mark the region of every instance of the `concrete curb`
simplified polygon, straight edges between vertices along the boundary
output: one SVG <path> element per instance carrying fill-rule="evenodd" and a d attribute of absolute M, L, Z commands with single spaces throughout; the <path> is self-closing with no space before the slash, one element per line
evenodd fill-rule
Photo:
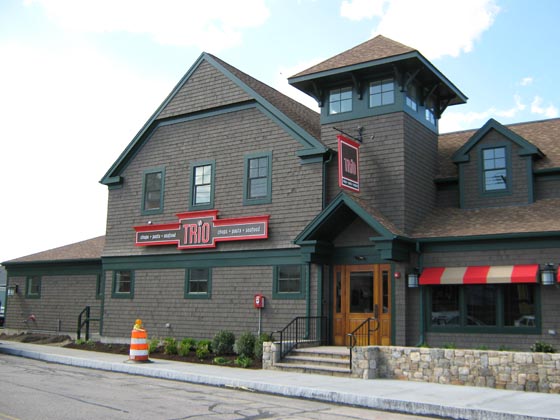
<path fill-rule="evenodd" d="M 537 420 L 556 420 L 560 417 L 546 417 L 526 415 L 513 412 L 500 412 L 488 409 L 447 404 L 442 400 L 438 403 L 424 402 L 417 399 L 409 399 L 402 394 L 400 399 L 371 395 L 358 395 L 353 393 L 313 387 L 309 387 L 252 380 L 230 378 L 222 376 L 183 372 L 177 370 L 161 368 L 154 364 L 140 364 L 124 360 L 118 363 L 92 359 L 1 346 L 0 353 L 54 363 L 84 368 L 101 370 L 148 377 L 185 382 L 203 385 L 229 388 L 281 396 L 292 397 L 351 406 L 416 415 L 432 416 L 456 419 Z"/>

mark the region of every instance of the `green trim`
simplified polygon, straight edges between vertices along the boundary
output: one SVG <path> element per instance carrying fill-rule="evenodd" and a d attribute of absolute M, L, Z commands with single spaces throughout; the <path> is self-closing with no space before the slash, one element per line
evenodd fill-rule
<path fill-rule="evenodd" d="M 525 156 L 526 168 L 526 176 L 528 187 L 528 204 L 531 204 L 535 202 L 534 186 L 535 182 L 534 183 L 533 170 L 533 161 L 532 157 L 528 156 L 526 158 Z"/>
<path fill-rule="evenodd" d="M 112 290 L 111 297 L 118 299 L 134 299 L 134 292 L 135 274 L 133 270 L 128 269 L 128 270 L 113 270 L 112 286 Z M 117 274 L 121 272 L 126 272 L 130 273 L 130 292 L 119 292 L 116 290 L 117 284 Z"/>
<path fill-rule="evenodd" d="M 482 127 L 461 147 L 452 155 L 452 161 L 455 163 L 463 163 L 469 161 L 469 152 L 492 128 L 514 143 L 518 145 L 521 149 L 518 156 L 524 156 L 535 155 L 541 157 L 545 156 L 537 147 L 520 136 L 493 119 L 489 119 L 486 124 Z"/>
<path fill-rule="evenodd" d="M 291 249 L 267 250 L 260 251 L 258 250 L 244 251 L 214 252 L 180 253 L 168 255 L 147 255 L 116 257 L 103 257 L 103 270 L 131 269 L 131 267 L 136 270 L 202 267 L 229 267 L 252 266 L 269 266 L 285 264 L 300 264 L 304 263 L 304 258 L 299 248 Z"/>
<path fill-rule="evenodd" d="M 97 275 L 96 278 L 96 292 L 95 296 L 97 300 L 102 299 L 102 298 L 104 294 L 104 283 L 101 275 Z"/>
<path fill-rule="evenodd" d="M 307 265 L 302 264 L 300 265 L 292 264 L 289 266 L 298 266 L 300 269 L 300 274 L 299 291 L 295 292 L 279 292 L 279 268 L 282 266 L 274 266 L 273 271 L 273 299 L 290 299 L 294 300 L 299 299 L 304 299 L 306 296 L 305 289 L 305 285 L 310 282 L 305 280 L 309 280 L 309 270 L 307 270 Z"/>
<path fill-rule="evenodd" d="M 364 221 L 367 225 L 380 234 L 380 236 L 386 239 L 391 239 L 395 238 L 395 235 L 387 229 L 372 216 L 348 195 L 344 192 L 340 192 L 331 203 L 308 224 L 297 236 L 294 240 L 294 244 L 301 245 L 308 241 L 313 239 L 309 238 L 314 235 L 331 217 L 335 217 L 336 212 L 341 206 L 345 206 L 348 208 Z"/>
<path fill-rule="evenodd" d="M 322 78 L 332 77 L 346 73 L 387 65 L 392 65 L 397 62 L 403 62 L 407 60 L 416 61 L 427 68 L 441 83 L 455 95 L 456 99 L 451 101 L 451 105 L 464 103 L 467 101 L 467 97 L 426 59 L 417 51 L 412 51 L 407 53 L 379 59 L 357 64 L 319 72 L 301 76 L 289 78 L 288 83 L 299 89 L 304 90 L 301 86 L 307 84 L 304 82 L 310 82 Z"/>
<path fill-rule="evenodd" d="M 101 280 L 101 288 L 102 292 L 100 305 L 99 330 L 100 335 L 103 336 L 104 318 L 104 312 L 105 300 L 106 292 L 105 294 L 106 282 L 106 273 L 104 270 L 100 276 Z"/>
<path fill-rule="evenodd" d="M 541 175 L 556 174 L 556 175 L 560 174 L 560 167 L 551 167 L 553 168 L 548 168 L 536 169 L 533 171 L 535 175 Z"/>
<path fill-rule="evenodd" d="M 102 269 L 101 266 L 101 259 L 88 261 L 80 260 L 69 260 L 58 262 L 57 261 L 49 262 L 40 261 L 40 262 L 3 263 L 10 276 L 45 275 L 51 276 L 60 275 L 83 275 L 100 274 Z"/>
<path fill-rule="evenodd" d="M 212 272 L 211 268 L 207 267 L 192 267 L 185 270 L 184 298 L 187 299 L 211 299 L 212 283 Z M 207 269 L 208 274 L 207 281 L 207 293 L 189 293 L 191 274 L 191 269 Z"/>
<path fill-rule="evenodd" d="M 543 289 L 538 284 L 532 284 L 535 288 L 534 292 L 535 300 L 535 312 L 536 318 L 534 327 L 526 327 L 504 326 L 504 315 L 505 311 L 504 302 L 505 287 L 512 284 L 495 284 L 496 288 L 496 326 L 483 326 L 477 325 L 470 326 L 466 325 L 467 308 L 466 299 L 466 291 L 470 285 L 458 285 L 459 291 L 459 309 L 460 325 L 456 326 L 433 326 L 431 320 L 432 296 L 432 292 L 435 286 L 422 286 L 422 289 L 426 289 L 426 302 L 425 319 L 426 331 L 430 333 L 451 333 L 466 334 L 470 333 L 483 334 L 519 334 L 536 335 L 541 334 L 542 328 L 542 315 L 541 294 Z"/>
<path fill-rule="evenodd" d="M 27 276 L 26 278 L 25 285 L 25 298 L 30 299 L 40 299 L 41 297 L 42 280 L 41 276 L 35 275 L 31 276 Z M 31 291 L 32 287 L 32 283 L 33 279 L 37 281 L 37 293 L 32 293 Z"/>
<path fill-rule="evenodd" d="M 189 208 L 190 211 L 203 210 L 209 210 L 214 208 L 215 177 L 215 160 L 202 160 L 200 161 L 191 162 L 189 166 L 190 191 Z M 210 195 L 210 203 L 198 204 L 198 205 L 194 203 L 195 197 L 195 169 L 204 166 L 211 166 Z"/>
<path fill-rule="evenodd" d="M 165 179 L 165 167 L 164 166 L 145 170 L 143 173 L 142 192 L 141 215 L 150 215 L 159 214 L 163 213 L 164 209 L 164 201 Z M 146 209 L 146 198 L 147 176 L 151 174 L 156 174 L 161 173 L 160 193 L 159 202 L 159 208 L 151 209 Z"/>
<path fill-rule="evenodd" d="M 248 154 L 244 156 L 244 165 L 243 188 L 243 205 L 251 205 L 268 204 L 272 202 L 272 151 L 266 152 L 259 152 Z M 264 158 L 266 157 L 268 161 L 267 186 L 267 195 L 263 197 L 253 198 L 249 198 L 249 189 L 250 161 L 254 159 Z"/>

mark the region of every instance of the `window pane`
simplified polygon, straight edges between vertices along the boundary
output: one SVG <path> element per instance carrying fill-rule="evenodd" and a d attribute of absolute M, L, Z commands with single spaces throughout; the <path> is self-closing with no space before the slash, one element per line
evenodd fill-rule
<path fill-rule="evenodd" d="M 269 192 L 268 190 L 269 172 L 269 157 L 260 157 L 258 158 L 249 159 L 249 176 L 247 188 L 248 199 L 267 197 Z"/>
<path fill-rule="evenodd" d="M 499 169 L 497 170 L 490 170 L 485 172 L 485 189 L 490 191 L 495 190 L 501 190 L 506 188 L 506 169 Z"/>
<path fill-rule="evenodd" d="M 373 313 L 373 272 L 350 272 L 350 313 Z"/>
<path fill-rule="evenodd" d="M 193 268 L 189 270 L 189 275 L 188 288 L 187 293 L 192 294 L 207 294 L 208 290 L 210 273 L 209 269 L 199 268 Z"/>
<path fill-rule="evenodd" d="M 278 293 L 299 293 L 301 290 L 301 265 L 286 265 L 284 266 L 278 266 Z"/>
<path fill-rule="evenodd" d="M 155 173 L 150 173 L 146 174 L 145 179 L 145 185 L 144 210 L 150 210 L 157 209 L 161 208 L 161 200 L 162 178 L 162 172 L 157 172 Z"/>
<path fill-rule="evenodd" d="M 384 80 L 370 83 L 369 92 L 369 106 L 373 107 L 391 104 L 394 103 L 394 83 L 393 79 L 386 79 Z"/>
<path fill-rule="evenodd" d="M 496 326 L 496 300 L 497 290 L 495 285 L 471 285 L 465 288 L 467 316 L 466 322 L 468 326 L 473 326 L 477 325 L 480 326 L 485 325 Z"/>
<path fill-rule="evenodd" d="M 329 114 L 336 114 L 342 112 L 348 112 L 352 111 L 352 88 L 348 87 L 347 88 L 337 89 L 331 90 L 329 94 Z"/>
<path fill-rule="evenodd" d="M 337 271 L 336 276 L 336 306 L 335 312 L 340 314 L 341 310 L 341 290 L 342 292 L 341 285 L 341 274 L 343 274 L 339 271 Z"/>
<path fill-rule="evenodd" d="M 383 271 L 382 274 L 382 312 L 385 313 L 389 313 L 389 274 L 387 271 Z"/>
<path fill-rule="evenodd" d="M 459 286 L 443 285 L 432 287 L 432 297 L 431 320 L 431 325 L 439 325 L 456 326 L 460 325 L 459 296 Z"/>
<path fill-rule="evenodd" d="M 35 296 L 40 294 L 40 277 L 36 276 L 32 276 L 34 277 L 29 277 L 28 280 L 27 294 Z"/>
<path fill-rule="evenodd" d="M 527 327 L 532 327 L 536 326 L 535 299 L 535 285 L 527 284 L 509 284 L 504 286 L 504 326 Z"/>
<path fill-rule="evenodd" d="M 131 273 L 128 271 L 120 271 L 116 273 L 116 284 L 115 291 L 118 293 L 130 293 L 131 291 Z"/>

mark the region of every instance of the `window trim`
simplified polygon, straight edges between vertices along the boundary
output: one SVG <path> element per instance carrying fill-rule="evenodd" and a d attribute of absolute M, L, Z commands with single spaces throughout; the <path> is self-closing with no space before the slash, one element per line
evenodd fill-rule
<path fill-rule="evenodd" d="M 196 161 L 191 163 L 189 171 L 190 173 L 190 189 L 189 210 L 209 210 L 214 208 L 215 175 L 215 160 L 203 160 L 201 161 Z M 211 166 L 210 195 L 210 199 L 209 203 L 199 204 L 195 204 L 195 169 L 204 166 Z"/>
<path fill-rule="evenodd" d="M 534 287 L 535 322 L 535 326 L 508 326 L 504 325 L 504 318 L 505 304 L 504 299 L 505 293 L 505 287 L 509 285 L 515 285 L 515 283 L 495 283 L 496 289 L 496 321 L 497 325 L 493 326 L 467 325 L 448 326 L 433 325 L 431 321 L 432 295 L 433 288 L 439 286 L 424 286 L 427 292 L 425 298 L 426 305 L 425 318 L 424 320 L 427 331 L 431 333 L 461 333 L 496 334 L 525 334 L 536 335 L 541 334 L 542 326 L 542 317 L 541 292 L 539 284 L 528 283 Z M 468 285 L 456 285 L 458 288 L 458 294 L 459 316 L 462 323 L 467 315 L 467 304 L 466 297 Z"/>
<path fill-rule="evenodd" d="M 133 270 L 114 270 L 112 276 L 112 298 L 132 299 L 134 298 L 135 278 L 135 274 Z M 130 292 L 117 292 L 117 274 L 123 272 L 130 272 Z"/>
<path fill-rule="evenodd" d="M 142 202 L 141 206 L 142 210 L 142 215 L 148 215 L 159 214 L 163 213 L 164 209 L 164 199 L 165 177 L 165 167 L 158 167 L 143 171 L 142 194 L 141 196 Z M 146 209 L 147 177 L 149 174 L 153 174 L 155 173 L 161 173 L 161 177 L 160 202 L 160 207 L 155 209 Z"/>
<path fill-rule="evenodd" d="M 212 269 L 208 267 L 192 267 L 185 270 L 184 295 L 184 299 L 211 299 L 212 283 Z M 189 292 L 189 287 L 191 276 L 191 270 L 195 269 L 204 269 L 208 270 L 207 287 L 207 293 L 193 293 Z"/>
<path fill-rule="evenodd" d="M 307 266 L 302 264 L 284 264 L 280 265 L 273 266 L 273 299 L 305 299 L 305 294 L 304 286 L 307 276 Z M 279 269 L 283 266 L 300 266 L 300 287 L 298 292 L 279 292 Z"/>
<path fill-rule="evenodd" d="M 42 277 L 37 275 L 31 275 L 26 277 L 25 286 L 25 298 L 33 299 L 37 299 L 41 298 L 42 281 Z M 36 293 L 31 293 L 31 284 L 30 284 L 33 279 L 37 279 L 37 286 L 38 292 Z"/>
<path fill-rule="evenodd" d="M 251 205 L 270 204 L 272 201 L 272 151 L 266 152 L 258 152 L 244 155 L 244 166 L 243 189 L 243 205 Z M 265 157 L 268 159 L 267 190 L 267 195 L 259 198 L 250 198 L 248 189 L 249 187 L 249 179 L 250 171 L 249 167 L 251 159 L 257 159 Z"/>
<path fill-rule="evenodd" d="M 496 144 L 486 144 L 480 147 L 478 152 L 479 158 L 478 160 L 479 164 L 478 170 L 479 174 L 479 183 L 481 194 L 484 196 L 491 196 L 502 195 L 511 193 L 513 180 L 511 166 L 511 157 L 510 144 L 504 143 L 500 143 Z M 505 151 L 505 156 L 506 186 L 504 189 L 496 190 L 487 190 L 486 187 L 485 178 L 486 170 L 484 166 L 484 150 L 497 149 L 502 147 Z"/>
<path fill-rule="evenodd" d="M 350 113 L 354 110 L 354 90 L 352 86 L 344 86 L 340 87 L 329 89 L 328 96 L 328 115 L 331 116 Z M 350 92 L 350 99 L 349 101 L 350 105 L 350 109 L 345 111 L 341 111 L 333 113 L 332 110 L 332 104 L 337 103 L 342 104 L 343 100 L 339 100 L 335 102 L 331 101 L 332 94 L 337 91 L 340 96 L 344 92 Z M 348 101 L 346 99 L 344 101 Z"/>

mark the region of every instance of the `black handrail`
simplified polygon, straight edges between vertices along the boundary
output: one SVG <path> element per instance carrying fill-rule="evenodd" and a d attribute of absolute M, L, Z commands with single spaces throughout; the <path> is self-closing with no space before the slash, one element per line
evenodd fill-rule
<path fill-rule="evenodd" d="M 88 341 L 90 337 L 90 321 L 101 321 L 97 318 L 91 318 L 90 315 L 91 309 L 90 311 L 90 306 L 86 306 L 81 312 L 78 317 L 77 337 L 78 341 L 81 337 L 81 331 L 85 324 L 85 340 Z M 82 322 L 82 318 L 85 314 L 85 318 Z"/>
<path fill-rule="evenodd" d="M 304 343 L 315 345 L 326 345 L 329 341 L 327 323 L 327 317 L 323 316 L 302 317 L 295 317 L 288 325 L 275 333 L 280 334 L 280 360 L 282 360 L 290 351 Z"/>
<path fill-rule="evenodd" d="M 350 358 L 350 365 L 352 362 L 352 350 L 356 345 L 361 346 L 369 346 L 371 342 L 371 334 L 379 329 L 379 320 L 375 317 L 371 317 L 366 319 L 357 327 L 350 333 L 347 336 L 349 340 Z M 367 329 L 365 328 L 367 325 Z"/>

